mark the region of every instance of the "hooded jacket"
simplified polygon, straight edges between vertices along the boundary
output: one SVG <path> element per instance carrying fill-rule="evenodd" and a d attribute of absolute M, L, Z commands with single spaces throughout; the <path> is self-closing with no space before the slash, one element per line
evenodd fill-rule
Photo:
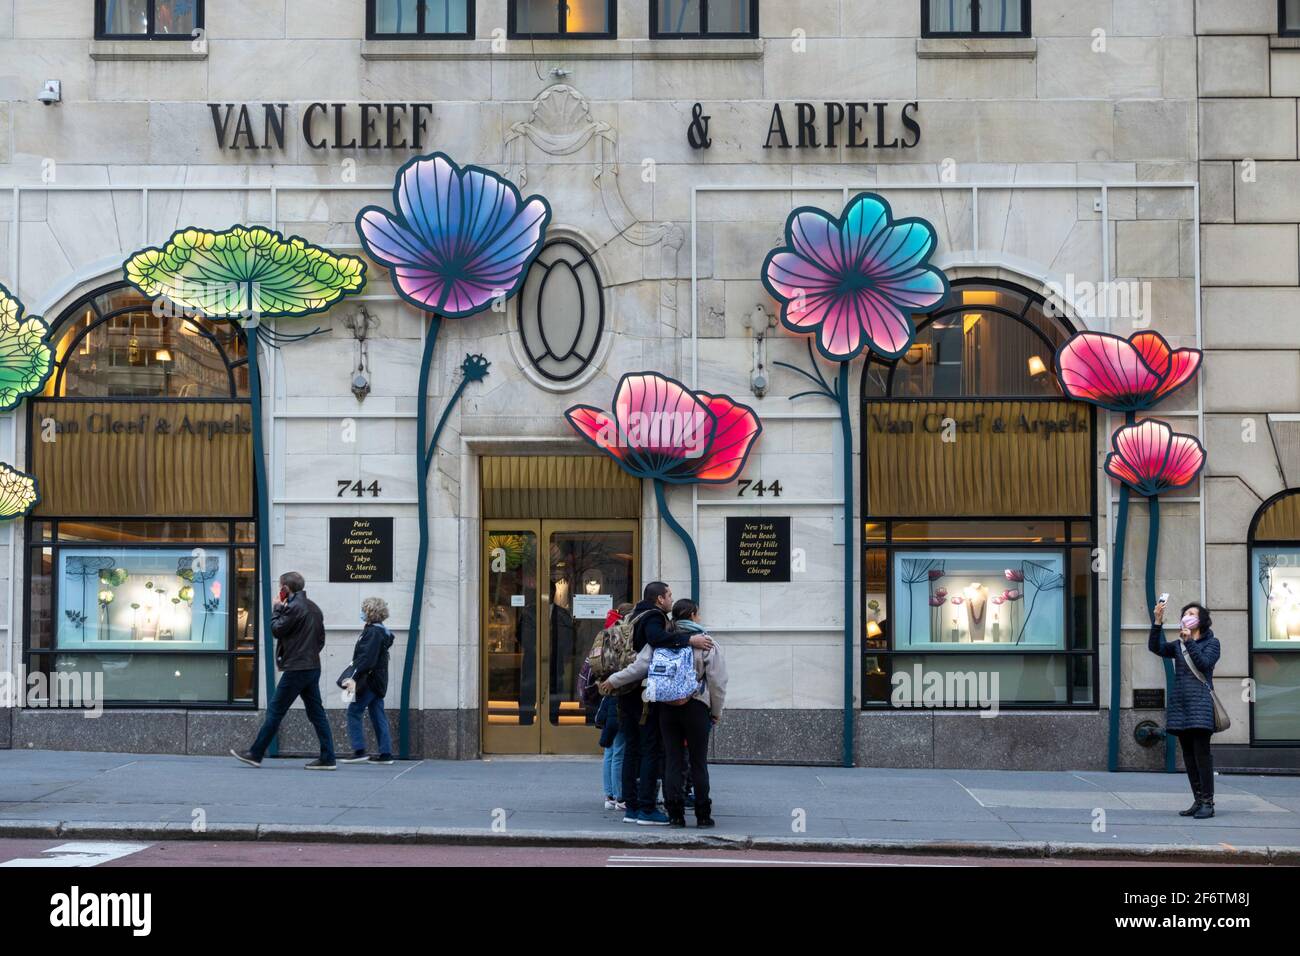
<path fill-rule="evenodd" d="M 629 615 L 634 619 L 644 614 L 635 624 L 633 630 L 633 648 L 639 653 L 645 646 L 681 648 L 688 644 L 690 635 L 671 630 L 667 614 L 652 601 L 641 600 Z"/>
<path fill-rule="evenodd" d="M 323 615 L 319 607 L 308 598 L 305 591 L 298 591 L 290 594 L 286 601 L 276 606 L 272 611 L 271 632 L 276 642 L 276 663 L 281 671 L 298 671 L 319 669 L 321 665 L 319 655 L 325 644 L 325 632 L 323 624 Z"/>
<path fill-rule="evenodd" d="M 366 625 L 354 648 L 352 659 L 358 695 L 366 691 L 372 691 L 377 697 L 384 698 L 388 687 L 389 649 L 394 641 L 394 634 L 382 623 L 373 622 Z"/>

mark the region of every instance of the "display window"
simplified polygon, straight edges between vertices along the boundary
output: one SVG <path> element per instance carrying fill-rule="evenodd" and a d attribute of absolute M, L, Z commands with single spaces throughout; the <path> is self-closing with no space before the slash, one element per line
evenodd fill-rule
<path fill-rule="evenodd" d="M 83 686 L 100 685 L 105 706 L 256 706 L 257 523 L 253 515 L 251 446 L 244 426 L 250 415 L 246 353 L 241 336 L 225 325 L 153 308 L 155 303 L 122 284 L 89 293 L 66 310 L 53 328 L 57 364 L 44 393 L 28 405 L 28 465 L 41 477 L 44 496 L 25 524 L 27 599 L 24 625 L 27 672 L 45 674 L 52 689 L 64 675 L 80 675 Z M 179 426 L 188 419 L 222 423 L 222 428 L 199 441 Z M 43 443 L 38 429 L 53 420 L 58 440 Z"/>
<path fill-rule="evenodd" d="M 1251 709 L 1251 743 L 1258 746 L 1295 746 L 1300 743 L 1300 490 L 1289 490 L 1273 497 L 1260 508 L 1250 526 L 1248 569 L 1250 629 L 1250 676 L 1253 682 L 1254 700 Z"/>
<path fill-rule="evenodd" d="M 918 320 L 914 345 L 894 363 L 869 362 L 863 372 L 863 560 L 862 699 L 864 707 L 1096 707 L 1096 422 L 1093 410 L 1064 398 L 1050 360 L 1072 330 L 1033 294 L 1002 282 L 954 281 L 951 306 Z M 914 692 L 918 681 L 944 690 L 935 697 Z"/>

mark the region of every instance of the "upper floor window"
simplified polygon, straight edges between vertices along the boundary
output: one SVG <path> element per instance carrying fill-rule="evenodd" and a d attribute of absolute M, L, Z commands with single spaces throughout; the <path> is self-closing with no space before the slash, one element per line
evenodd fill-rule
<path fill-rule="evenodd" d="M 186 40 L 204 26 L 204 0 L 96 0 L 95 9 L 96 22 L 95 27 L 96 37 L 102 39 L 143 39 Z"/>
<path fill-rule="evenodd" d="M 926 37 L 1026 37 L 1031 35 L 1031 0 L 922 0 L 922 35 Z"/>
<path fill-rule="evenodd" d="M 367 0 L 367 35 L 368 39 L 447 38 L 466 39 L 474 36 L 475 10 L 474 0 Z"/>
<path fill-rule="evenodd" d="M 616 36 L 615 0 L 510 0 L 508 33 L 511 38 L 612 38 Z"/>
<path fill-rule="evenodd" d="M 1300 36 L 1300 0 L 1279 0 L 1279 35 L 1288 36 Z"/>
<path fill-rule="evenodd" d="M 650 0 L 651 36 L 659 38 L 711 37 L 732 38 L 758 36 L 758 0 Z"/>

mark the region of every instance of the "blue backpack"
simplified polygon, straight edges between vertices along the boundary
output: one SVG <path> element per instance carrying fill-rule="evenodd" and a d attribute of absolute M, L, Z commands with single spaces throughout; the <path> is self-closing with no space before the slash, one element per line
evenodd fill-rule
<path fill-rule="evenodd" d="M 689 646 L 682 648 L 656 648 L 652 655 L 646 683 L 645 700 L 653 702 L 670 702 L 690 698 L 698 692 L 702 683 L 695 671 L 693 649 Z"/>

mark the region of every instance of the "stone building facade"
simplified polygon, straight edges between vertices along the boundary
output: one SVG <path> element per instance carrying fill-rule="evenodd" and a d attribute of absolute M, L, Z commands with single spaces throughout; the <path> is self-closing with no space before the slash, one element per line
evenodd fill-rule
<path fill-rule="evenodd" d="M 275 323 L 280 334 L 324 332 L 262 354 L 271 520 L 251 530 L 232 516 L 225 553 L 233 589 L 252 535 L 269 538 L 272 573 L 299 569 L 328 620 L 323 687 L 341 736 L 342 705 L 331 679 L 350 659 L 360 598 L 376 593 L 392 606 L 394 685 L 404 662 L 417 546 L 415 431 L 419 400 L 436 416 L 457 386 L 467 352 L 492 362 L 487 379 L 467 386 L 443 433 L 430 486 L 430 571 L 411 693 L 413 755 L 474 759 L 520 728 L 575 717 L 559 689 L 555 585 L 536 591 L 550 611 L 549 701 L 532 697 L 526 650 L 503 702 L 490 695 L 492 627 L 523 619 L 490 592 L 489 535 L 525 530 L 523 511 L 509 509 L 509 461 L 589 455 L 562 415 L 579 402 L 607 409 L 622 375 L 647 369 L 753 406 L 765 425 L 739 485 L 671 489 L 666 504 L 699 544 L 703 615 L 727 650 L 732 686 L 714 744 L 717 759 L 835 764 L 845 746 L 842 492 L 838 410 L 801 393 L 807 345 L 779 328 L 759 271 L 796 206 L 839 211 L 862 190 L 933 224 L 959 319 L 937 320 L 897 379 L 859 360 L 852 372 L 857 572 L 852 658 L 852 758 L 859 766 L 1095 769 L 1106 765 L 1111 680 L 1121 681 L 1120 766 L 1163 767 L 1164 749 L 1134 739 L 1142 721 L 1163 722 L 1155 692 L 1165 685 L 1159 662 L 1145 651 L 1147 506 L 1132 506 L 1125 559 L 1121 673 L 1110 671 L 1110 585 L 1117 495 L 1100 468 L 1118 419 L 1078 406 L 1081 445 L 1054 445 L 1024 486 L 972 492 L 954 512 L 874 514 L 866 477 L 875 460 L 903 486 L 913 452 L 872 426 L 871 401 L 934 402 L 941 417 L 979 414 L 994 399 L 1032 425 L 1034 402 L 1054 400 L 1050 355 L 998 337 L 1000 309 L 1051 345 L 1073 331 L 1157 329 L 1174 346 L 1206 349 L 1204 375 L 1157 410 L 1178 431 L 1200 436 L 1209 452 L 1204 481 L 1164 501 L 1157 580 L 1178 601 L 1206 600 L 1225 650 L 1218 677 L 1235 726 L 1218 741 L 1243 766 L 1287 765 L 1295 739 L 1259 746 L 1238 681 L 1269 667 L 1274 732 L 1290 732 L 1300 680 L 1279 642 L 1264 660 L 1252 651 L 1250 527 L 1263 502 L 1300 482 L 1298 352 L 1287 318 L 1300 304 L 1297 121 L 1300 48 L 1284 34 L 1276 0 L 1033 0 L 1021 28 L 973 38 L 919 0 L 761 0 L 753 36 L 657 37 L 648 0 L 616 0 L 613 37 L 523 38 L 506 0 L 476 0 L 467 37 L 382 37 L 362 0 L 210 0 L 199 35 L 186 40 L 105 37 L 82 1 L 0 2 L 3 102 L 0 136 L 0 282 L 63 336 L 86 314 L 110 312 L 124 258 L 187 227 L 267 226 L 348 255 L 361 251 L 353 221 L 363 205 L 391 206 L 393 177 L 406 161 L 433 151 L 498 172 L 550 202 L 555 253 L 599 284 L 600 325 L 586 362 L 550 368 L 528 336 L 542 306 L 522 298 L 470 320 L 444 322 L 427 397 L 416 388 L 427 318 L 400 300 L 377 267 L 364 291 L 321 315 Z M 953 670 L 940 613 L 924 646 L 899 644 L 907 553 L 944 555 L 949 572 L 998 540 L 991 562 L 1041 561 L 1068 583 L 1043 598 L 1061 623 L 1030 632 L 1033 651 L 971 656 L 963 668 L 999 674 L 1005 705 L 994 720 L 962 706 L 899 708 L 880 701 L 878 681 L 920 663 Z M 2 712 L 0 746 L 222 753 L 254 734 L 265 699 L 260 631 L 230 605 L 228 699 L 151 699 L 138 688 L 95 720 L 29 699 Z M 7 667 L 58 671 L 68 588 L 64 557 L 83 557 L 87 515 L 38 513 L 0 537 Z M 645 482 L 632 512 L 599 514 L 634 535 L 633 588 L 658 577 L 683 594 L 686 556 Z M 392 518 L 392 582 L 330 583 L 330 518 Z M 790 583 L 728 581 L 727 519 L 790 518 Z M 31 404 L 0 418 L 0 458 L 32 470 Z M 363 309 L 374 320 L 363 349 L 370 389 L 362 401 L 350 389 L 363 348 L 351 334 Z M 1046 511 L 1053 486 L 1073 483 L 1087 499 L 1078 511 Z M 285 752 L 312 750 L 310 729 L 296 712 L 282 739 Z M 575 738 L 542 735 L 506 749 L 567 750 Z M 173 527 L 158 553 L 196 545 Z M 1082 464 L 1068 477 L 1051 470 L 1083 448 Z M 532 528 L 580 516 L 540 511 Z M 59 80 L 58 104 L 37 98 L 49 79 Z M 1029 632 L 1023 605 L 1005 625 Z M 1023 447 L 971 453 L 1024 458 Z"/>

